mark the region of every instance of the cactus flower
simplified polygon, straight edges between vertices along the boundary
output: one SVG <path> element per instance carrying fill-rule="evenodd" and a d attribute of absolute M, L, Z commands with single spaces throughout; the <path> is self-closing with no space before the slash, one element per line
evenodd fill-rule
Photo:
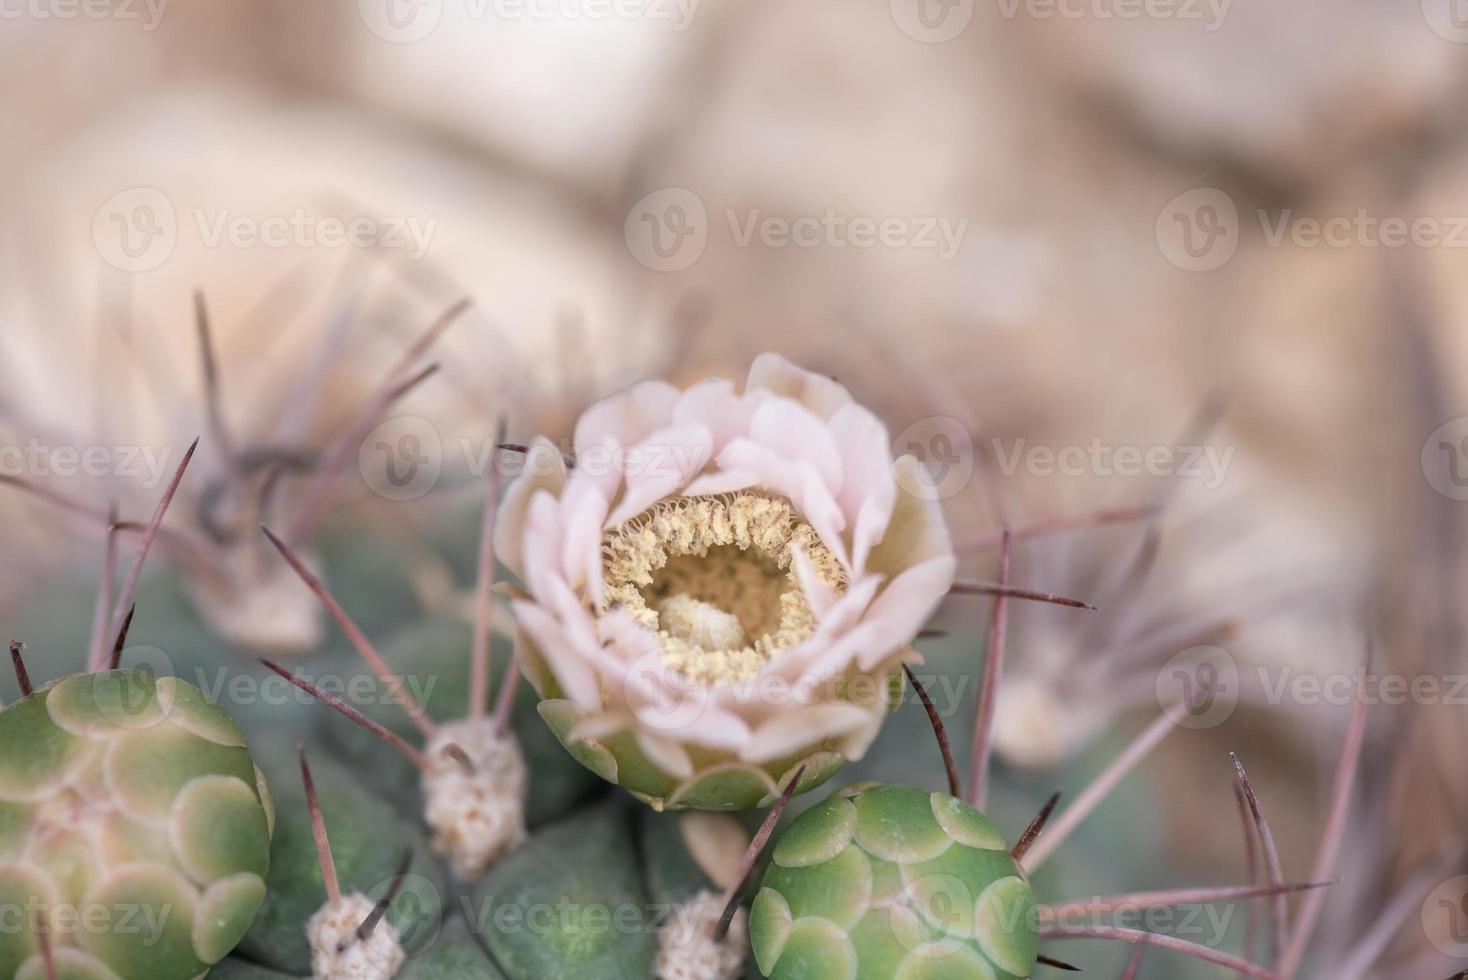
<path fill-rule="evenodd" d="M 725 380 L 708 380 L 682 391 L 665 382 L 645 382 L 592 406 L 576 424 L 572 459 L 544 438 L 531 445 L 501 508 L 495 551 L 528 590 L 515 604 L 522 668 L 543 699 L 540 713 L 576 757 L 600 776 L 622 785 L 656 808 L 738 809 L 771 801 L 788 775 L 803 764 L 802 791 L 827 779 L 841 763 L 862 757 L 900 693 L 899 665 L 917 659 L 909 644 L 952 585 L 956 557 L 938 504 L 904 489 L 921 485 L 918 459 L 908 455 L 893 461 L 887 429 L 839 384 L 767 353 L 755 360 L 743 392 Z"/>

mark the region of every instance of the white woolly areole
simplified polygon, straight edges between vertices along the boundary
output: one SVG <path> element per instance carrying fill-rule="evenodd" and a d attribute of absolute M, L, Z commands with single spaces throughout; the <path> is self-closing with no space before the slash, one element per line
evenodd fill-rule
<path fill-rule="evenodd" d="M 724 907 L 723 898 L 704 889 L 675 912 L 660 934 L 659 950 L 654 967 L 654 980 L 734 980 L 742 974 L 748 943 L 746 910 L 737 909 L 723 941 L 715 941 L 714 932 Z"/>
<path fill-rule="evenodd" d="M 357 938 L 356 931 L 373 911 L 375 903 L 363 894 L 356 893 L 343 896 L 340 901 L 323 906 L 307 923 L 306 932 L 312 951 L 313 977 L 317 980 L 391 980 L 406 960 L 395 928 L 383 917 L 366 941 Z"/>
<path fill-rule="evenodd" d="M 444 725 L 427 748 L 435 767 L 423 776 L 422 784 L 426 802 L 425 820 L 434 829 L 433 851 L 449 860 L 457 876 L 468 881 L 482 876 L 495 862 L 524 841 L 527 774 L 523 756 L 513 736 L 499 734 L 491 718 L 469 719 Z M 456 759 L 444 751 L 456 745 L 473 764 L 472 774 Z"/>

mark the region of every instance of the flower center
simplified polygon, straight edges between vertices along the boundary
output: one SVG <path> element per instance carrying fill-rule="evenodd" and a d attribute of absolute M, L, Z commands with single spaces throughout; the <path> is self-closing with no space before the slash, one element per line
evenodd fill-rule
<path fill-rule="evenodd" d="M 808 638 L 817 624 L 800 585 L 793 562 L 796 548 L 805 553 L 819 577 L 835 591 L 843 591 L 847 582 L 837 560 L 786 499 L 749 493 L 722 496 L 668 499 L 606 534 L 603 543 L 604 611 L 622 609 L 659 634 L 664 662 L 693 681 L 708 684 L 749 678 L 777 653 Z"/>

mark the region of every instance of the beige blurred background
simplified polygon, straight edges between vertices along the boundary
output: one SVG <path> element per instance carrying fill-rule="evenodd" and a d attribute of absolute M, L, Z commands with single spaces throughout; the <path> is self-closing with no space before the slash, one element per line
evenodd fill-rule
<path fill-rule="evenodd" d="M 1379 663 L 1410 676 L 1462 673 L 1468 500 L 1468 8 L 1459 0 L 486 0 L 0 0 L 0 418 L 12 444 L 181 447 L 202 427 L 192 290 L 209 302 L 230 426 L 259 441 L 324 439 L 433 317 L 462 295 L 475 306 L 440 346 L 441 375 L 411 395 L 401 410 L 431 421 L 445 448 L 482 442 L 505 411 L 513 438 L 564 434 L 586 402 L 644 375 L 739 374 L 765 348 L 838 376 L 910 441 L 942 456 L 933 435 L 957 419 L 967 480 L 949 501 L 952 523 L 966 539 L 1011 523 L 1167 498 L 1157 565 L 1127 592 L 1111 646 L 1018 621 L 1014 662 L 1005 753 L 1018 768 L 1056 765 L 1102 734 L 1145 722 L 1151 675 L 1188 639 L 1217 639 L 1242 666 L 1350 672 L 1370 631 Z M 1351 831 L 1368 864 L 1333 926 L 1346 935 L 1466 825 L 1461 704 L 1374 707 L 1363 780 L 1372 814 Z M 1307 870 L 1347 712 L 1343 704 L 1258 705 L 1258 690 L 1213 748 L 1254 748 L 1296 878 Z M 45 588 L 45 572 L 95 560 L 96 542 L 32 502 L 5 497 L 4 607 Z M 1193 744 L 1161 762 L 1208 791 L 1181 795 L 1168 832 L 1180 863 L 1215 870 L 1238 858 L 1224 772 L 1193 765 Z M 1134 539 L 1121 532 L 1019 553 L 1018 577 L 1036 587 L 1083 590 L 1119 573 Z M 1090 451 L 1073 473 L 1046 464 L 1045 450 L 1171 447 L 1216 405 L 1222 412 L 1200 440 L 1220 454 L 1218 471 L 1121 474 Z M 112 480 L 28 473 L 95 505 L 120 494 L 137 511 L 155 496 Z M 1443 961 L 1405 925 L 1395 953 L 1425 976 Z M 473 483 L 472 461 L 446 458 L 445 499 Z M 983 607 L 950 613 L 954 628 L 983 627 Z M 353 517 L 373 496 L 359 486 L 337 516 Z M 1123 656 L 1131 687 L 1094 662 Z M 1196 827 L 1222 818 L 1228 827 L 1197 841 Z M 991 575 L 992 555 L 967 570 Z"/>

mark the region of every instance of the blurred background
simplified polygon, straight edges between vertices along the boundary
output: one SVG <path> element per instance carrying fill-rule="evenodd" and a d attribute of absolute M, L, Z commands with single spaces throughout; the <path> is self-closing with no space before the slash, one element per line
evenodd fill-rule
<path fill-rule="evenodd" d="M 1166 740 L 1078 841 L 1102 874 L 1133 887 L 1245 877 L 1229 750 L 1251 762 L 1291 880 L 1310 875 L 1368 637 L 1375 641 L 1367 733 L 1339 874 L 1303 975 L 1440 979 L 1468 964 L 1464 657 L 1468 476 L 1468 7 L 1460 0 L 801 0 L 254 0 L 13 0 L 0 10 L 0 474 L 66 497 L 70 511 L 16 490 L 0 497 L 0 612 L 32 641 L 35 674 L 72 670 L 81 652 L 37 648 L 39 602 L 96 580 L 107 507 L 143 521 L 192 437 L 205 435 L 177 522 L 214 543 L 214 568 L 189 586 L 203 621 L 234 646 L 306 647 L 319 640 L 314 613 L 291 609 L 251 532 L 284 501 L 322 494 L 317 520 L 338 537 L 396 541 L 420 601 L 449 605 L 468 536 L 452 531 L 477 510 L 498 417 L 514 441 L 565 436 L 586 404 L 641 377 L 740 376 L 767 348 L 837 377 L 884 416 L 898 448 L 932 460 L 972 577 L 993 578 L 997 528 L 1118 507 L 1157 507 L 1151 518 L 1031 540 L 1015 550 L 1016 581 L 1097 601 L 1099 616 L 1082 622 L 1038 608 L 1016 609 L 998 733 L 1006 776 L 1024 801 L 1079 786 L 1151 721 L 1179 664 L 1223 694 L 1227 710 Z M 427 355 L 439 372 L 358 426 L 416 337 L 461 297 L 473 300 Z M 973 679 L 990 609 L 977 599 L 943 610 L 942 669 Z M 1127 952 L 1077 943 L 1056 954 L 1116 976 Z M 337 448 L 342 477 L 323 491 L 309 471 Z M 1143 976 L 1215 975 L 1158 955 Z M 219 582 L 254 582 L 243 612 Z M 210 356 L 202 359 L 195 293 L 207 312 Z M 402 483 L 391 469 L 417 460 L 428 475 Z M 161 560 L 189 572 L 188 545 Z"/>

